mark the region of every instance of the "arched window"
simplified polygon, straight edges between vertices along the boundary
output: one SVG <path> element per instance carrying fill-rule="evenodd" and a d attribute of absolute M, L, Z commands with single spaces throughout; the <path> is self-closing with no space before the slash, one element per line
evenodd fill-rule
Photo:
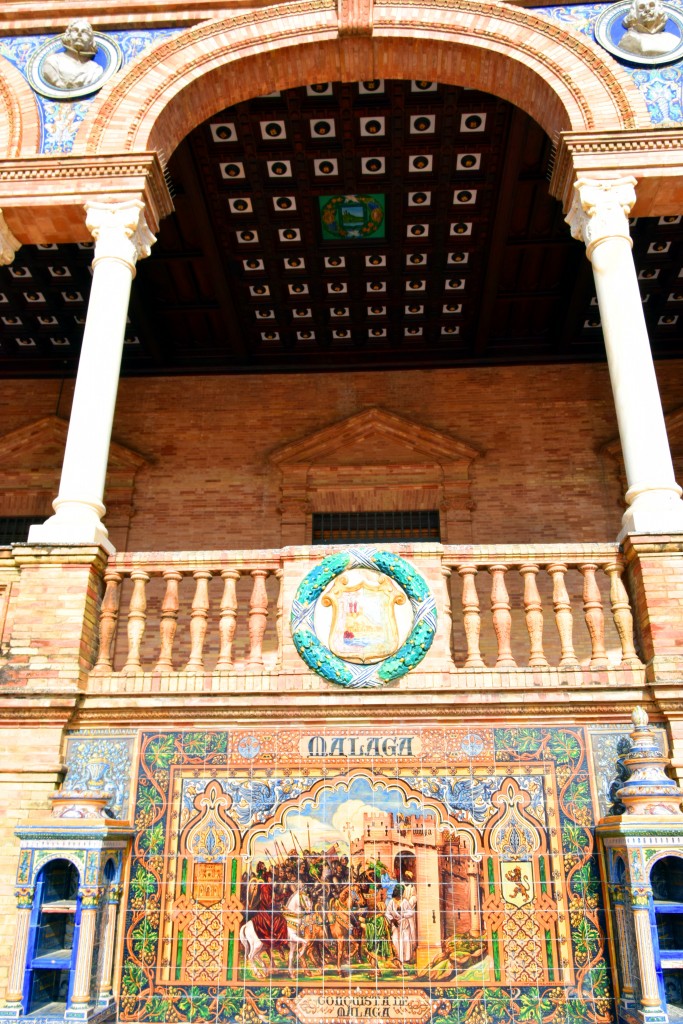
<path fill-rule="evenodd" d="M 55 859 L 44 865 L 37 876 L 33 909 L 29 934 L 24 992 L 24 1003 L 27 1013 L 43 1016 L 61 1016 L 69 1006 L 73 981 L 80 918 L 79 875 L 77 868 L 66 859 Z"/>
<path fill-rule="evenodd" d="M 656 964 L 662 999 L 667 1004 L 683 1008 L 683 858 L 670 856 L 657 861 L 652 869 L 650 878 L 653 894 L 653 943 L 656 953 Z"/>

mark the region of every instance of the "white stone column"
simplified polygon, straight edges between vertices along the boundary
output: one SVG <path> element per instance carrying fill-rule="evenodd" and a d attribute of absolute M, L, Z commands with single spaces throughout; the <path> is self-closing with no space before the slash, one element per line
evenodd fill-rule
<path fill-rule="evenodd" d="M 155 238 L 146 225 L 143 202 L 131 200 L 117 203 L 90 202 L 86 204 L 86 225 L 96 241 L 93 263 L 93 276 L 64 457 L 59 493 L 52 505 L 56 513 L 43 524 L 30 527 L 29 543 L 97 543 L 112 551 L 106 528 L 101 521 L 105 511 L 103 496 L 131 285 L 137 260 L 148 255 Z"/>
<path fill-rule="evenodd" d="M 0 209 L 0 265 L 8 265 L 13 261 L 16 253 L 21 245 L 11 232 L 5 221 L 2 211 Z"/>
<path fill-rule="evenodd" d="M 580 178 L 576 181 L 573 205 L 566 219 L 574 237 L 583 241 L 592 265 L 628 484 L 626 499 L 629 506 L 624 514 L 619 540 L 629 533 L 683 533 L 683 510 L 682 491 L 675 481 L 668 440 L 632 252 L 628 216 L 635 202 L 635 177 L 626 178 L 595 180 Z"/>

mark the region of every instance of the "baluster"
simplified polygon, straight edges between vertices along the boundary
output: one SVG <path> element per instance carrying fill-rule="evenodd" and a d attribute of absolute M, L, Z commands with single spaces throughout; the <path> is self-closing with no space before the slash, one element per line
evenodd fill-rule
<path fill-rule="evenodd" d="M 248 659 L 248 667 L 257 668 L 263 665 L 263 654 L 262 649 L 267 620 L 268 606 L 268 600 L 265 582 L 268 575 L 268 570 L 256 569 L 251 572 L 254 583 L 250 600 L 249 617 L 249 625 L 250 649 Z"/>
<path fill-rule="evenodd" d="M 526 621 L 530 642 L 529 667 L 548 667 L 548 662 L 543 649 L 543 618 L 542 605 L 536 579 L 539 569 L 538 564 L 528 563 L 520 566 L 520 572 L 524 581 L 524 594 L 523 599 Z"/>
<path fill-rule="evenodd" d="M 161 615 L 159 628 L 160 632 L 160 649 L 159 658 L 155 667 L 154 672 L 173 671 L 172 653 L 173 649 L 173 644 L 176 632 L 179 607 L 179 597 L 178 590 L 179 584 L 182 579 L 182 574 L 175 570 L 163 572 L 163 577 L 166 581 L 166 588 L 161 607 Z"/>
<path fill-rule="evenodd" d="M 641 663 L 634 646 L 633 619 L 627 592 L 622 580 L 623 566 L 620 562 L 616 561 L 605 565 L 604 569 L 610 580 L 610 601 L 615 625 L 620 639 L 622 654 L 621 665 L 625 667 L 632 666 L 640 666 Z"/>
<path fill-rule="evenodd" d="M 605 648 L 604 625 L 604 616 L 601 596 L 595 575 L 598 566 L 594 563 L 584 563 L 578 567 L 584 578 L 583 599 L 584 615 L 591 641 L 592 649 L 592 654 L 589 665 L 590 669 L 602 669 L 607 668 L 607 653 Z"/>
<path fill-rule="evenodd" d="M 133 588 L 128 613 L 127 631 L 128 637 L 128 655 L 126 663 L 122 670 L 124 674 L 135 674 L 141 671 L 140 650 L 146 623 L 146 585 L 149 579 L 149 575 L 141 569 L 133 569 L 131 573 Z"/>
<path fill-rule="evenodd" d="M 480 652 L 480 630 L 481 626 L 479 601 L 474 577 L 478 571 L 476 565 L 464 564 L 457 567 L 458 574 L 461 576 L 463 585 L 462 594 L 463 622 L 467 646 L 467 656 L 464 664 L 465 668 L 481 668 L 486 667 Z"/>
<path fill-rule="evenodd" d="M 547 571 L 551 577 L 553 584 L 553 603 L 556 624 L 559 636 L 561 651 L 559 667 L 578 666 L 579 662 L 576 656 L 573 643 L 573 617 L 571 605 L 564 578 L 568 567 L 562 563 L 555 563 L 547 566 Z"/>
<path fill-rule="evenodd" d="M 219 655 L 216 667 L 217 672 L 231 669 L 233 662 L 232 651 L 236 625 L 237 610 L 238 606 L 236 592 L 236 585 L 240 575 L 239 570 L 229 569 L 221 572 L 221 576 L 224 581 L 224 587 L 220 607 L 220 618 L 219 625 L 220 647 Z"/>
<path fill-rule="evenodd" d="M 507 566 L 501 563 L 489 566 L 489 571 L 492 577 L 491 604 L 493 619 L 493 625 L 497 640 L 498 648 L 498 654 L 495 667 L 500 668 L 516 667 L 516 663 L 512 655 L 511 644 L 511 629 L 512 625 L 511 608 L 504 577 L 508 570 Z"/>
<path fill-rule="evenodd" d="M 101 606 L 99 624 L 99 644 L 98 657 L 93 669 L 94 674 L 107 674 L 113 671 L 113 641 L 116 630 L 120 598 L 120 592 L 121 574 L 108 570 L 103 574 L 106 587 Z"/>
<path fill-rule="evenodd" d="M 278 568 L 274 574 L 278 581 L 278 593 L 276 611 L 276 628 L 277 650 L 277 657 L 276 666 L 278 669 L 282 667 L 283 653 L 283 622 L 284 600 L 284 572 L 282 568 Z"/>
<path fill-rule="evenodd" d="M 193 577 L 196 581 L 196 587 L 191 610 L 190 628 L 191 646 L 190 656 L 185 668 L 185 672 L 204 672 L 203 650 L 207 627 L 209 606 L 208 583 L 212 575 L 209 570 L 198 570 L 193 573 Z"/>

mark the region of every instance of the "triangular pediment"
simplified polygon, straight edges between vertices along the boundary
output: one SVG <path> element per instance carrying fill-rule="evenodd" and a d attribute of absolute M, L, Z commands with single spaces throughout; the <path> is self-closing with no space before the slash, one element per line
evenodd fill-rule
<path fill-rule="evenodd" d="M 0 461 L 5 471 L 9 469 L 27 469 L 33 471 L 44 469 L 60 469 L 63 461 L 69 421 L 55 415 L 51 415 L 37 420 L 0 437 Z M 135 471 L 148 462 L 144 456 L 130 448 L 112 441 L 110 445 L 109 458 L 109 471 Z"/>
<path fill-rule="evenodd" d="M 672 456 L 675 460 L 683 457 L 683 406 L 665 414 L 664 418 Z M 618 460 L 622 459 L 622 448 L 620 439 L 618 436 L 601 448 L 604 453 Z"/>
<path fill-rule="evenodd" d="M 483 453 L 479 450 L 456 438 L 379 408 L 370 408 L 280 448 L 271 453 L 271 460 L 281 467 L 294 464 L 357 465 L 424 463 L 440 464 L 470 462 Z"/>

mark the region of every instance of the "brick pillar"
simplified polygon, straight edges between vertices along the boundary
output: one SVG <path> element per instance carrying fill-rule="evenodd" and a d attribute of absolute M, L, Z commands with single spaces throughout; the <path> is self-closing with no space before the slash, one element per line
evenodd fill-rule
<path fill-rule="evenodd" d="M 8 663 L 6 668 L 7 682 L 14 686 L 65 691 L 83 688 L 86 673 L 95 661 L 97 640 L 97 611 L 106 556 L 101 548 L 85 545 L 59 547 L 18 545 L 12 551 L 20 573 L 19 585 L 12 600 Z"/>
<path fill-rule="evenodd" d="M 683 782 L 683 712 L 682 708 L 683 688 L 683 535 L 629 535 L 623 542 L 634 613 L 635 625 L 653 697 L 668 721 L 672 741 L 671 762 L 679 782 Z"/>

